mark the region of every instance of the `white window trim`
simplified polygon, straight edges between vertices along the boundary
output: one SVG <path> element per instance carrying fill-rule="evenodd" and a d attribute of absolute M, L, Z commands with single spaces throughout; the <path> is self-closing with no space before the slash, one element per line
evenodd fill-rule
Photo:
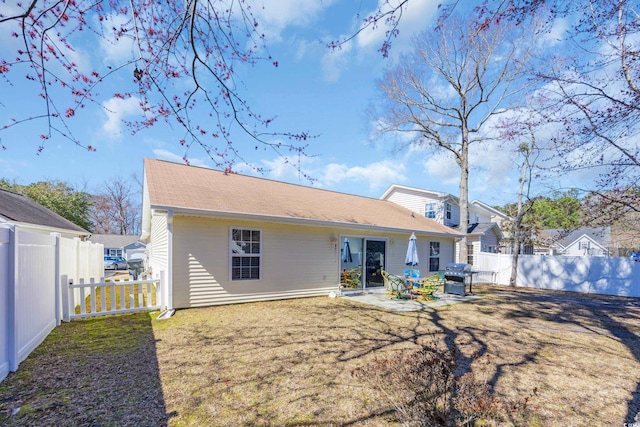
<path fill-rule="evenodd" d="M 425 212 L 424 214 L 426 218 L 433 219 L 437 219 L 437 203 L 435 202 L 426 202 L 425 205 Z M 433 213 L 433 217 L 432 217 L 427 214 L 432 213 Z"/>
<path fill-rule="evenodd" d="M 229 226 L 228 250 L 228 254 L 229 258 L 228 262 L 229 268 L 229 282 L 253 282 L 257 281 L 262 280 L 263 276 L 263 257 L 264 253 L 263 240 L 263 230 L 260 228 L 249 227 L 243 226 Z M 260 231 L 260 237 L 259 244 L 260 242 L 259 265 L 259 277 L 256 279 L 233 279 L 233 256 L 243 256 L 238 254 L 234 254 L 232 251 L 233 234 L 233 230 L 237 230 Z"/>
<path fill-rule="evenodd" d="M 428 272 L 437 271 L 441 270 L 440 261 L 442 249 L 442 245 L 441 241 L 429 241 L 428 243 L 429 259 Z M 431 253 L 431 244 L 433 243 L 437 243 L 439 248 L 439 251 L 437 256 L 432 256 Z M 435 259 L 436 257 L 439 261 L 438 262 L 438 270 L 431 270 L 431 259 Z"/>

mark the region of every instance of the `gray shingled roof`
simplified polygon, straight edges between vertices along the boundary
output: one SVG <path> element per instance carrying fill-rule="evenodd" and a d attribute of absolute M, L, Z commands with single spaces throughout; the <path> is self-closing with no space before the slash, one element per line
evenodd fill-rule
<path fill-rule="evenodd" d="M 552 242 L 561 244 L 564 248 L 577 240 L 583 235 L 586 235 L 605 248 L 609 248 L 611 239 L 610 227 L 584 227 L 573 230 L 553 229 L 542 230 L 542 236 Z"/>
<path fill-rule="evenodd" d="M 34 201 L 26 196 L 6 190 L 0 189 L 0 217 L 12 222 L 18 222 L 44 226 L 53 228 L 69 230 L 89 234 L 89 232 L 80 227 Z"/>
<path fill-rule="evenodd" d="M 467 233 L 471 235 L 483 235 L 493 228 L 497 228 L 497 234 L 500 235 L 501 233 L 499 226 L 495 223 L 490 222 L 488 223 L 480 223 L 470 224 L 468 228 Z"/>
<path fill-rule="evenodd" d="M 134 235 L 126 235 L 104 234 L 94 234 L 88 239 L 93 242 L 102 244 L 106 248 L 123 248 L 127 246 L 140 241 L 140 236 Z"/>

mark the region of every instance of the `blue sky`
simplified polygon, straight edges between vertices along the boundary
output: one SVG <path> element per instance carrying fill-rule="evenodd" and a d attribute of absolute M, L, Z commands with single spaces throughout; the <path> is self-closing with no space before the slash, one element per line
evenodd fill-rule
<path fill-rule="evenodd" d="M 311 140 L 307 153 L 312 156 L 303 160 L 302 168 L 317 181 L 313 185 L 322 188 L 378 198 L 392 183 L 458 194 L 459 170 L 451 157 L 418 150 L 394 152 L 392 140 L 372 140 L 370 136 L 373 118 L 367 115 L 367 107 L 377 96 L 375 83 L 387 67 L 393 66 L 401 53 L 409 51 L 409 39 L 417 32 L 433 26 L 440 0 L 411 1 L 403 17 L 390 59 L 384 59 L 378 51 L 386 29 L 366 30 L 341 50 L 331 51 L 325 47 L 325 42 L 352 33 L 357 25 L 357 14 L 366 15 L 377 7 L 377 1 L 353 0 L 344 1 L 324 0 L 280 0 L 267 3 L 257 12 L 270 52 L 280 65 L 276 68 L 263 64 L 241 70 L 244 93 L 254 110 L 268 116 L 276 116 L 274 127 L 281 130 L 306 131 L 319 137 Z M 99 190 L 103 182 L 119 177 L 142 176 L 143 158 L 148 157 L 182 162 L 184 148 L 179 145 L 180 132 L 159 123 L 132 136 L 119 120 L 133 117 L 138 110 L 134 102 L 105 98 L 99 100 L 105 108 L 90 108 L 78 112 L 73 121 L 73 133 L 80 140 L 95 147 L 97 152 L 89 152 L 56 135 L 46 143 L 45 151 L 37 155 L 37 149 L 41 142 L 37 136 L 47 130 L 44 121 L 34 121 L 0 132 L 0 143 L 7 148 L 0 152 L 0 177 L 24 184 L 42 180 L 61 180 L 91 191 Z M 516 200 L 517 182 L 512 153 L 490 146 L 475 154 L 470 174 L 470 200 L 479 199 L 491 205 L 499 205 Z M 14 77 L 10 84 L 0 78 L 0 127 L 19 113 L 33 115 L 42 110 L 35 91 Z M 271 150 L 253 150 L 254 143 L 245 135 L 235 134 L 234 139 L 248 161 L 267 169 L 265 178 L 310 185 L 294 168 L 285 164 Z M 121 46 L 108 47 L 87 43 L 76 46 L 77 60 L 89 62 L 122 55 Z M 212 167 L 213 163 L 199 148 L 193 147 L 188 154 L 191 164 Z M 13 49 L 11 41 L 3 33 L 0 37 L 0 59 Z M 235 171 L 252 173 L 239 163 Z M 126 79 L 115 80 L 108 84 L 126 84 Z M 106 88 L 101 93 L 114 93 Z M 9 6 L 0 2 L 0 8 Z"/>

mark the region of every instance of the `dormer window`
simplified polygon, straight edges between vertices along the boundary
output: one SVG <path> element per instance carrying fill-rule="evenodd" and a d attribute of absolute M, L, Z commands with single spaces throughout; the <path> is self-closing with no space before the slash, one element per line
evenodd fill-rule
<path fill-rule="evenodd" d="M 447 220 L 451 220 L 452 218 L 452 207 L 451 203 L 446 203 L 446 218 Z"/>

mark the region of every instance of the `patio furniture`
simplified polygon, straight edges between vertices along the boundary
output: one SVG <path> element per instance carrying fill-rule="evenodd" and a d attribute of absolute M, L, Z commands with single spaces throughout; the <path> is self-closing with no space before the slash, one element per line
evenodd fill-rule
<path fill-rule="evenodd" d="M 396 275 L 391 274 L 383 270 L 381 273 L 384 281 L 385 287 L 390 295 L 394 296 L 399 299 L 402 299 L 402 295 L 408 290 L 407 284 L 404 278 Z"/>
<path fill-rule="evenodd" d="M 419 269 L 405 269 L 403 272 L 404 276 L 407 278 L 411 277 L 413 278 L 417 278 L 421 277 L 421 273 Z"/>
<path fill-rule="evenodd" d="M 362 268 L 356 267 L 349 270 L 342 272 L 341 285 L 345 288 L 351 289 L 360 287 L 361 283 Z"/>
<path fill-rule="evenodd" d="M 418 299 L 429 302 L 435 300 L 436 298 L 433 294 L 437 289 L 445 283 L 445 278 L 444 273 L 439 272 L 434 274 L 419 282 L 416 282 L 420 285 L 416 288 L 416 292 L 420 295 Z"/>

